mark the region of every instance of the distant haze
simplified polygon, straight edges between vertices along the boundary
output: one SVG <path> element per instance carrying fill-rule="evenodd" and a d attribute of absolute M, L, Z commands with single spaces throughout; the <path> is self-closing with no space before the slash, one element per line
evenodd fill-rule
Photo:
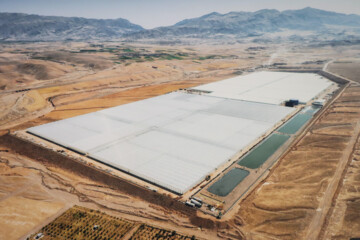
<path fill-rule="evenodd" d="M 360 0 L 262 0 L 183 0 L 179 1 L 171 0 L 133 0 L 129 1 L 123 0 L 27 0 L 0 0 L 0 12 L 18 12 L 25 13 L 58 16 L 67 16 L 93 18 L 103 18 L 107 19 L 124 18 L 129 20 L 146 28 L 152 28 L 160 26 L 168 26 L 184 19 L 197 17 L 212 12 L 226 13 L 232 11 L 255 11 L 266 8 L 279 10 L 296 9 L 307 7 L 312 7 L 332 11 L 350 14 L 360 14 Z"/>

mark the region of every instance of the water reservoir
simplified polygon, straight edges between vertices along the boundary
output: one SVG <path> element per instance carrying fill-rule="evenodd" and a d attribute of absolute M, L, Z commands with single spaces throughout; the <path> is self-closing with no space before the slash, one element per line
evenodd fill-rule
<path fill-rule="evenodd" d="M 228 195 L 242 180 L 248 176 L 249 172 L 245 170 L 237 168 L 233 168 L 220 179 L 209 187 L 208 190 L 209 192 L 219 196 L 224 197 Z"/>
<path fill-rule="evenodd" d="M 286 123 L 281 127 L 279 128 L 278 132 L 288 134 L 294 134 L 306 124 L 313 116 L 319 109 L 320 108 L 309 107 L 307 107 L 305 108 Z"/>
<path fill-rule="evenodd" d="M 269 157 L 273 155 L 273 153 L 288 140 L 290 136 L 286 135 L 276 134 L 274 133 L 269 137 L 262 142 L 262 143 L 252 150 L 239 161 L 238 164 L 252 169 L 255 169 L 261 166 Z"/>

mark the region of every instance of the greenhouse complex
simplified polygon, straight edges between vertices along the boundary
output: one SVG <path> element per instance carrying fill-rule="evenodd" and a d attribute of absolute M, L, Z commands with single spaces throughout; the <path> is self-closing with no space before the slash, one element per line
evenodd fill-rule
<path fill-rule="evenodd" d="M 215 171 L 219 170 L 227 163 L 237 160 L 236 167 L 249 172 L 258 167 L 265 161 L 253 156 L 263 155 L 243 151 L 258 145 L 259 149 L 269 149 L 267 141 L 275 134 L 286 141 L 292 133 L 293 125 L 299 122 L 303 124 L 313 116 L 305 112 L 310 111 L 311 103 L 325 97 L 324 93 L 337 85 L 322 76 L 313 73 L 257 72 L 167 94 L 83 115 L 38 126 L 29 128 L 27 132 L 67 148 L 136 177 L 141 180 L 180 195 L 184 194 L 195 187 Z M 242 174 L 238 181 L 247 178 L 248 173 Z M 239 152 L 244 152 L 243 160 L 239 157 Z M 217 190 L 212 186 L 212 192 L 216 194 Z M 237 173 L 233 169 L 232 174 Z"/>

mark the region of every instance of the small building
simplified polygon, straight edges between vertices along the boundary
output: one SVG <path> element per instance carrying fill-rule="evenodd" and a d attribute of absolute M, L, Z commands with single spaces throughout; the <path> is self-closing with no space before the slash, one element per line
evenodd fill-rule
<path fill-rule="evenodd" d="M 291 99 L 287 101 L 285 101 L 285 106 L 288 107 L 293 107 L 299 105 L 299 100 L 297 99 Z"/>

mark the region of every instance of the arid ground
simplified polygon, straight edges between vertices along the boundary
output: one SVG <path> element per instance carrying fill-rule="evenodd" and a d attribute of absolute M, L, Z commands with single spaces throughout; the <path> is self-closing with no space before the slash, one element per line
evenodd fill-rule
<path fill-rule="evenodd" d="M 63 169 L 41 163 L 17 152 L 5 144 L 0 145 L 0 239 L 22 239 L 37 231 L 74 205 L 95 209 L 120 218 L 161 228 L 176 230 L 180 234 L 195 236 L 200 239 L 347 239 L 360 236 L 360 145 L 359 141 L 360 121 L 359 52 L 360 46 L 319 46 L 303 47 L 291 44 L 256 44 L 181 46 L 165 46 L 105 43 L 101 44 L 75 43 L 17 43 L 0 45 L 0 129 L 2 134 L 106 108 L 225 78 L 255 70 L 270 69 L 321 70 L 327 62 L 326 70 L 345 77 L 351 81 L 304 133 L 300 135 L 291 148 L 271 170 L 268 176 L 242 201 L 236 205 L 232 211 L 220 220 L 199 213 L 199 216 L 217 221 L 212 228 L 200 228 L 185 215 L 142 200 L 98 182 L 93 181 Z"/>

